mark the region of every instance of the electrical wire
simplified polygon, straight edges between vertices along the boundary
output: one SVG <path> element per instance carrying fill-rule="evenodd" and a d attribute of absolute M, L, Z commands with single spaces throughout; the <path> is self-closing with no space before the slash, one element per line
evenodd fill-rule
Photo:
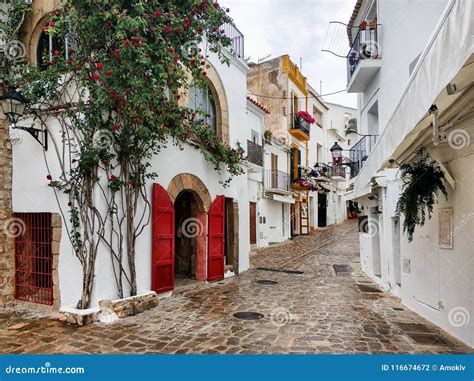
<path fill-rule="evenodd" d="M 315 96 L 297 97 L 300 99 L 319 99 L 325 96 L 328 96 L 344 92 L 346 92 L 346 89 L 342 90 L 341 90 L 329 93 L 319 95 Z M 279 99 L 283 100 L 294 99 L 291 97 L 280 97 L 270 96 L 259 94 L 255 94 L 248 92 L 248 95 L 258 97 L 270 99 Z"/>

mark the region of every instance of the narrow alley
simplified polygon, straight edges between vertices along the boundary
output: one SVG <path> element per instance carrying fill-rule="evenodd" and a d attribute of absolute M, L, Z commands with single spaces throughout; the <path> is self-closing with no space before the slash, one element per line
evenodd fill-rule
<path fill-rule="evenodd" d="M 136 316 L 124 319 L 106 327 L 99 323 L 77 328 L 30 311 L 25 316 L 16 310 L 3 311 L 0 317 L 0 352 L 9 353 L 252 353 L 473 353 L 468 347 L 400 304 L 397 298 L 380 290 L 361 272 L 359 262 L 357 224 L 349 220 L 342 224 L 263 250 L 251 257 L 252 269 L 240 276 L 178 293 L 172 297 L 160 301 L 158 307 Z M 244 320 L 234 317 L 238 313 L 243 313 Z"/>

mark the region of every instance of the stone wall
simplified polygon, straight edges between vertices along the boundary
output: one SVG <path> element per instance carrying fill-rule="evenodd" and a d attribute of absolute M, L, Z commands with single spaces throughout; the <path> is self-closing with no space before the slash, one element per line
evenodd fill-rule
<path fill-rule="evenodd" d="M 12 196 L 11 192 L 12 186 L 12 159 L 11 144 L 9 140 L 9 136 L 8 123 L 1 114 L 0 119 L 0 305 L 6 304 L 13 299 L 14 285 L 14 267 L 13 240 L 8 234 L 8 226 L 11 221 L 12 205 Z"/>
<path fill-rule="evenodd" d="M 58 214 L 53 214 L 51 222 L 53 232 L 52 233 L 52 247 L 53 265 L 52 270 L 53 292 L 53 302 L 52 309 L 59 312 L 60 304 L 59 276 L 58 268 L 60 249 L 60 244 L 62 232 L 62 217 Z"/>

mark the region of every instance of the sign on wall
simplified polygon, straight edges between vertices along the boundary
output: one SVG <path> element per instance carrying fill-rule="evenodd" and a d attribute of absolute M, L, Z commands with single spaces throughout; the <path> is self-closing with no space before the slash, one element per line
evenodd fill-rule
<path fill-rule="evenodd" d="M 453 240 L 454 236 L 453 231 L 453 212 L 452 208 L 444 208 L 439 210 L 439 248 L 446 249 L 453 249 Z"/>

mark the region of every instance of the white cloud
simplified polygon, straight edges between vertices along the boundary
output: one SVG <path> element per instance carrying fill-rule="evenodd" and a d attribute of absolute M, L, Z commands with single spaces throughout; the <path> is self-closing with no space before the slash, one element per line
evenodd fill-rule
<path fill-rule="evenodd" d="M 311 85 L 319 91 L 321 80 L 323 94 L 345 89 L 346 85 L 346 60 L 321 51 L 330 20 L 348 23 L 356 0 L 224 0 L 223 5 L 230 7 L 230 14 L 237 26 L 245 36 L 245 54 L 255 61 L 270 54 L 275 57 L 285 54 L 289 54 L 293 61 L 299 65 L 301 56 L 303 67 L 303 73 L 308 79 Z M 325 100 L 350 106 L 356 107 L 356 98 L 354 94 L 341 93 L 336 95 L 325 97 Z"/>

